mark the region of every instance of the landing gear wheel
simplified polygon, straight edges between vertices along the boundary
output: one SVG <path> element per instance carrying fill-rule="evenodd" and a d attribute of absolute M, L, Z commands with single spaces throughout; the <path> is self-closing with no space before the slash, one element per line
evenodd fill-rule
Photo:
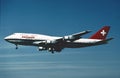
<path fill-rule="evenodd" d="M 51 53 L 54 54 L 54 51 L 52 49 Z"/>

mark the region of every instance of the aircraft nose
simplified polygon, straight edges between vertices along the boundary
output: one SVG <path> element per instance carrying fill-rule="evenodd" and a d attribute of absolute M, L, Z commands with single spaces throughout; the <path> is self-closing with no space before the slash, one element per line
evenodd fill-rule
<path fill-rule="evenodd" d="M 8 36 L 3 39 L 7 41 L 8 41 Z"/>

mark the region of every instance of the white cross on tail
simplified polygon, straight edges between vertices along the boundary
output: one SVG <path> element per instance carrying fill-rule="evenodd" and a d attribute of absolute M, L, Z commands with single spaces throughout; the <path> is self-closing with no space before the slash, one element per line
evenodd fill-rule
<path fill-rule="evenodd" d="M 101 34 L 103 35 L 101 36 L 105 36 L 106 33 L 105 30 L 102 30 Z"/>

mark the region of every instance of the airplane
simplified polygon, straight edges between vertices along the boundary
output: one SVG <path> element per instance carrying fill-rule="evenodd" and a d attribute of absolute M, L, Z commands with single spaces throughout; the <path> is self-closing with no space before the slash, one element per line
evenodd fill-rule
<path fill-rule="evenodd" d="M 52 53 L 56 52 L 54 51 L 58 52 L 60 52 L 63 50 L 61 49 L 68 48 L 77 48 L 86 47 L 100 45 L 109 43 L 107 42 L 111 40 L 114 38 L 110 38 L 106 39 L 106 37 L 109 31 L 110 27 L 111 26 L 104 26 L 89 38 L 85 39 L 87 38 L 82 38 L 82 36 L 86 34 L 91 32 L 90 30 L 84 31 L 70 35 L 65 36 L 61 37 L 51 36 L 39 34 L 25 33 L 15 33 L 4 38 L 7 41 L 16 45 L 16 49 L 18 49 L 18 45 L 36 46 L 37 46 L 39 51 L 47 50 Z"/>

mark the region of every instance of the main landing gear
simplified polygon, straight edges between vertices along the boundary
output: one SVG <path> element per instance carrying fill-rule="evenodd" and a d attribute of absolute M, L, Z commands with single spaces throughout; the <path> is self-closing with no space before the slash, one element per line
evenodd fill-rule
<path fill-rule="evenodd" d="M 48 52 L 49 50 L 53 55 L 54 53 L 54 48 L 48 48 Z"/>

